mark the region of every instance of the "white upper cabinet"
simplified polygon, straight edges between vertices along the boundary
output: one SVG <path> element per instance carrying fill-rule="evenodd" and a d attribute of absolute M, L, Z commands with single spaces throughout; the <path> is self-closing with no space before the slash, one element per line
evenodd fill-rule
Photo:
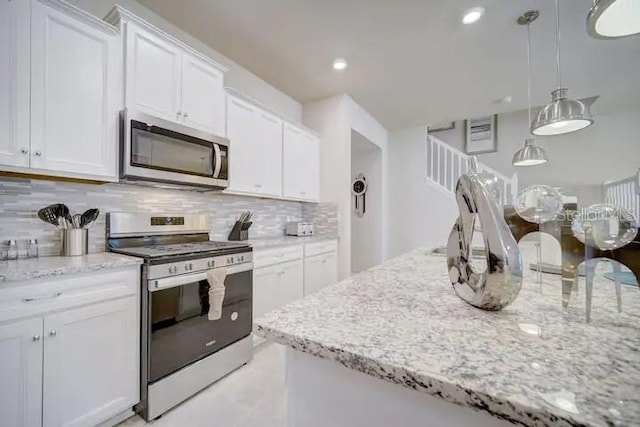
<path fill-rule="evenodd" d="M 282 120 L 252 104 L 232 95 L 227 96 L 227 136 L 230 141 L 230 191 L 277 197 L 281 195 L 282 169 Z"/>
<path fill-rule="evenodd" d="M 31 29 L 31 168 L 50 171 L 101 176 L 115 178 L 117 174 L 117 99 L 119 88 L 119 44 L 116 30 L 105 31 L 37 1 L 32 1 Z"/>
<path fill-rule="evenodd" d="M 41 426 L 42 418 L 42 374 L 43 356 L 42 319 L 36 318 L 0 326 L 0 417 L 2 426 L 29 427 Z"/>
<path fill-rule="evenodd" d="M 116 8 L 106 20 L 117 23 L 119 19 L 124 19 L 125 45 L 125 104 L 127 108 L 179 123 L 219 136 L 225 136 L 225 124 L 226 118 L 224 80 L 224 69 L 181 43 L 120 8 Z"/>
<path fill-rule="evenodd" d="M 0 1 L 0 8 L 0 72 L 0 164 L 23 167 L 29 167 L 29 74 L 30 70 L 29 57 L 30 34 L 29 15 L 30 5 L 28 1 Z"/>
<path fill-rule="evenodd" d="M 255 120 L 257 111 L 256 107 L 242 100 L 232 96 L 227 96 L 227 127 L 226 131 L 227 137 L 230 141 L 229 157 L 230 161 L 229 169 L 230 181 L 229 189 L 233 191 L 251 193 L 259 190 L 257 179 L 258 174 L 254 167 L 258 154 L 255 150 L 256 132 Z"/>
<path fill-rule="evenodd" d="M 289 124 L 284 124 L 283 147 L 283 196 L 297 199 L 315 201 L 319 200 L 319 173 L 320 169 L 319 140 L 314 136 L 297 127 Z"/>
<path fill-rule="evenodd" d="M 177 121 L 181 119 L 180 113 L 181 81 L 181 54 L 178 47 L 133 24 L 128 24 L 126 30 L 126 102 L 128 107 L 137 110 L 168 120 Z"/>
<path fill-rule="evenodd" d="M 207 131 L 220 136 L 225 135 L 225 95 L 223 79 L 224 75 L 222 71 L 206 62 L 188 54 L 184 54 L 182 61 L 182 113 L 185 124 Z"/>
<path fill-rule="evenodd" d="M 282 160 L 283 138 L 283 124 L 282 120 L 266 112 L 259 110 L 256 116 L 256 148 L 255 165 L 256 169 L 259 173 L 260 189 L 259 193 L 274 196 L 280 196 L 282 191 Z"/>
<path fill-rule="evenodd" d="M 117 181 L 117 145 L 118 111 L 121 101 L 121 55 L 118 31 L 113 27 L 60 0 L 0 1 L 0 121 L 0 170 L 12 172 L 50 175 L 108 181 Z"/>

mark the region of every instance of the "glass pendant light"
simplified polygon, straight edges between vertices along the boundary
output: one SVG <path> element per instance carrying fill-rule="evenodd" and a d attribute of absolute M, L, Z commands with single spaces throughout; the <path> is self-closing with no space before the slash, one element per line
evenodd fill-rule
<path fill-rule="evenodd" d="M 640 33 L 640 0 L 595 0 L 587 18 L 587 29 L 590 35 L 596 38 L 607 39 L 624 37 Z"/>
<path fill-rule="evenodd" d="M 587 127 L 593 124 L 593 119 L 588 107 L 582 101 L 569 99 L 567 96 L 568 89 L 561 86 L 560 58 L 560 15 L 559 0 L 556 0 L 556 44 L 557 78 L 558 88 L 552 92 L 552 102 L 543 107 L 534 121 L 531 125 L 531 133 L 535 135 L 544 136 L 558 135 L 573 132 Z"/>
<path fill-rule="evenodd" d="M 546 163 L 548 159 L 546 152 L 536 144 L 534 139 L 530 137 L 525 140 L 525 146 L 516 152 L 513 157 L 512 164 L 515 166 L 532 166 Z M 517 19 L 518 25 L 527 25 L 527 72 L 528 94 L 528 123 L 531 123 L 531 55 L 530 24 L 538 18 L 539 13 L 536 9 L 525 13 Z"/>

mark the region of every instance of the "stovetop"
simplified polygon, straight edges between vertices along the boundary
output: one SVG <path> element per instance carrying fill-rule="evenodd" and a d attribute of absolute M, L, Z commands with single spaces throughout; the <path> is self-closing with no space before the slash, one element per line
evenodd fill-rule
<path fill-rule="evenodd" d="M 193 242 L 169 244 L 160 244 L 117 248 L 115 251 L 123 254 L 145 258 L 157 258 L 171 256 L 177 256 L 206 253 L 214 256 L 218 252 L 226 252 L 230 249 L 241 249 L 250 247 L 249 244 L 238 242 L 204 241 L 202 242 Z"/>

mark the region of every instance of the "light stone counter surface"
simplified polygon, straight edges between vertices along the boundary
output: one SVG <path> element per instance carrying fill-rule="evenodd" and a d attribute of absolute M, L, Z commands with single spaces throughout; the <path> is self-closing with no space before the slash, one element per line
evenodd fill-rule
<path fill-rule="evenodd" d="M 141 264 L 143 259 L 107 252 L 102 252 L 82 256 L 70 257 L 42 257 L 30 259 L 21 259 L 14 261 L 0 261 L 0 286 L 4 285 L 8 285 L 12 282 L 56 277 L 66 275 L 112 269 Z"/>
<path fill-rule="evenodd" d="M 526 282 L 517 300 L 501 312 L 482 311 L 463 302 L 455 293 L 448 279 L 445 256 L 428 254 L 425 250 L 408 253 L 271 313 L 256 321 L 259 335 L 317 357 L 332 360 L 350 369 L 461 405 L 525 426 L 639 426 L 640 420 L 640 289 L 623 284 L 623 312 L 618 314 L 613 283 L 601 277 L 602 272 L 611 268 L 602 262 L 594 287 L 592 324 L 585 323 L 584 288 L 573 294 L 569 308 L 565 312 L 561 306 L 560 276 L 544 275 L 542 285 Z"/>
<path fill-rule="evenodd" d="M 247 242 L 252 246 L 254 250 L 265 250 L 279 247 L 313 243 L 331 240 L 337 240 L 336 235 L 316 235 L 312 236 L 301 237 L 291 236 L 281 236 L 269 238 L 265 238 L 249 239 Z"/>

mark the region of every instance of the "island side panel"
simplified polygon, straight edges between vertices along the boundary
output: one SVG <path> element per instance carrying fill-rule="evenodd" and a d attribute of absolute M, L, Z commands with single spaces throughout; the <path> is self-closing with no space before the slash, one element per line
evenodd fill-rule
<path fill-rule="evenodd" d="M 468 407 L 459 406 L 428 395 L 377 379 L 359 372 L 345 368 L 337 363 L 318 358 L 287 347 L 286 358 L 288 412 L 288 427 L 351 427 L 355 426 L 384 427 L 395 425 L 406 427 L 418 426 L 459 427 L 501 427 L 514 426 L 511 423 L 474 410 Z"/>

